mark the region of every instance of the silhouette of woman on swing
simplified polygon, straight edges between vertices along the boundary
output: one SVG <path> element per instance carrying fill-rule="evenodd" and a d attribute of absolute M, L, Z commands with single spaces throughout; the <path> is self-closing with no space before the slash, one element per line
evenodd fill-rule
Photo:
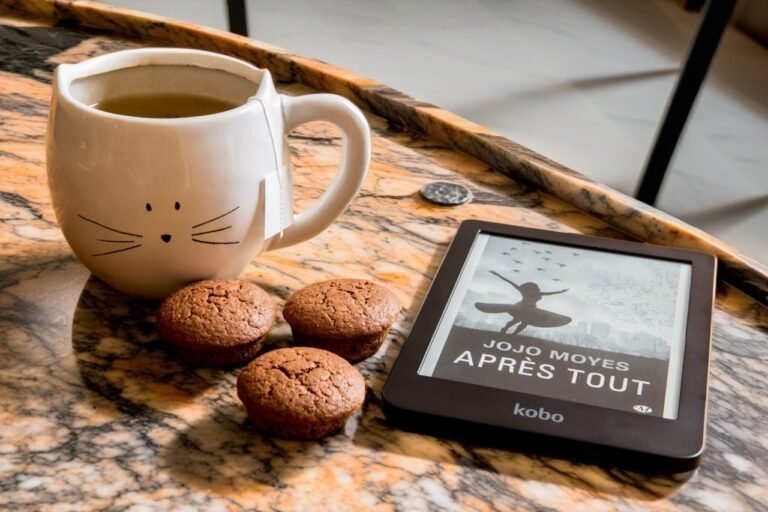
<path fill-rule="evenodd" d="M 537 284 L 533 282 L 528 282 L 518 285 L 494 271 L 490 272 L 496 276 L 515 287 L 523 297 L 518 303 L 510 304 L 475 303 L 475 307 L 479 310 L 486 313 L 507 313 L 513 318 L 501 329 L 501 333 L 505 333 L 516 324 L 519 324 L 513 334 L 517 334 L 530 325 L 544 328 L 564 326 L 572 321 L 570 317 L 538 308 L 537 303 L 545 296 L 559 294 L 568 291 L 568 289 L 550 292 L 542 292 Z"/>

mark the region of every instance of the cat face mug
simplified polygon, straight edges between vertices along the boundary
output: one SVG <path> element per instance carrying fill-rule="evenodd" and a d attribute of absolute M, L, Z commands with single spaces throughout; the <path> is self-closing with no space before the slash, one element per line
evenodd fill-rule
<path fill-rule="evenodd" d="M 47 169 L 54 210 L 62 232 L 78 258 L 99 278 L 124 293 L 145 299 L 160 299 L 188 283 L 202 279 L 236 277 L 258 253 L 302 242 L 325 230 L 345 209 L 365 180 L 370 156 L 370 131 L 364 116 L 350 101 L 330 93 L 293 97 L 277 94 L 269 73 L 234 58 L 198 50 L 157 48 L 122 51 L 97 57 L 74 65 L 60 65 L 55 72 L 47 141 Z M 329 188 L 307 211 L 293 216 L 290 155 L 285 136 L 296 127 L 318 119 L 336 124 L 344 134 L 342 163 Z M 169 117 L 151 112 L 158 106 L 179 111 Z M 202 115 L 193 109 L 207 104 L 222 105 Z M 108 104 L 124 103 L 124 112 Z"/>

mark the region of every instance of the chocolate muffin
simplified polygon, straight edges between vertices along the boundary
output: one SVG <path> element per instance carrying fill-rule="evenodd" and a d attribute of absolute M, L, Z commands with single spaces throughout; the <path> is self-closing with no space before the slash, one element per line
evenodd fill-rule
<path fill-rule="evenodd" d="M 241 280 L 205 280 L 185 287 L 167 298 L 160 307 L 157 316 L 157 330 L 162 338 L 177 348 L 181 356 L 190 363 L 203 366 L 240 366 L 253 359 L 261 348 L 263 342 L 275 321 L 275 308 L 269 295 L 255 284 Z"/>
<path fill-rule="evenodd" d="M 385 338 L 400 309 L 397 299 L 391 291 L 370 281 L 353 279 L 335 279 L 312 284 L 295 293 L 285 304 L 283 315 L 292 329 L 295 344 L 320 348 L 336 353 L 351 362 L 355 362 L 371 356 L 379 349 Z"/>
<path fill-rule="evenodd" d="M 252 423 L 260 430 L 281 437 L 300 439 L 317 439 L 342 428 L 353 412 L 362 406 L 365 396 L 365 382 L 359 371 L 341 357 L 323 350 L 307 347 L 289 347 L 275 350 L 260 356 L 243 369 L 237 380 L 237 395 L 245 406 Z"/>

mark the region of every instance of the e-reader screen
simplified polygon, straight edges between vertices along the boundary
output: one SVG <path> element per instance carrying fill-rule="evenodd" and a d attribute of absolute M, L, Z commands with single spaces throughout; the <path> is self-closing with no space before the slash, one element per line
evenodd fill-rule
<path fill-rule="evenodd" d="M 690 263 L 481 233 L 474 240 L 437 327 L 419 367 L 418 375 L 485 386 L 669 419 L 677 419 L 692 271 Z"/>

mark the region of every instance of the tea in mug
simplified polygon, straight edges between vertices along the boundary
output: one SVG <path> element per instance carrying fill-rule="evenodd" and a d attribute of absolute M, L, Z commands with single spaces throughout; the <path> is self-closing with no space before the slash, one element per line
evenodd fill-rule
<path fill-rule="evenodd" d="M 226 100 L 197 95 L 171 92 L 163 93 L 119 96 L 102 100 L 91 106 L 99 110 L 121 115 L 145 118 L 181 118 L 211 115 L 233 109 L 240 105 Z"/>

